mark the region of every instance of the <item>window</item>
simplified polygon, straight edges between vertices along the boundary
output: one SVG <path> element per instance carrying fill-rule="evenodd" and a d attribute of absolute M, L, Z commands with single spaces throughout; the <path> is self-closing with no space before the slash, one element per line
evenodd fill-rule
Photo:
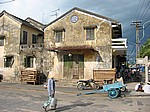
<path fill-rule="evenodd" d="M 63 32 L 64 31 L 55 31 L 55 37 L 56 35 L 55 41 L 58 42 L 62 42 Z"/>
<path fill-rule="evenodd" d="M 4 60 L 4 67 L 12 67 L 14 60 L 13 56 L 7 56 L 9 57 L 5 57 Z"/>
<path fill-rule="evenodd" d="M 24 59 L 24 67 L 33 67 L 33 63 L 34 57 L 30 56 L 26 56 Z"/>
<path fill-rule="evenodd" d="M 27 40 L 28 32 L 27 31 L 23 31 L 23 35 L 21 39 L 21 42 L 19 43 L 23 44 L 27 44 Z"/>
<path fill-rule="evenodd" d="M 37 43 L 44 43 L 44 35 L 42 34 L 38 34 L 37 37 Z"/>
<path fill-rule="evenodd" d="M 94 40 L 94 28 L 86 28 L 86 40 Z"/>
<path fill-rule="evenodd" d="M 0 36 L 0 46 L 4 46 L 4 36 Z"/>
<path fill-rule="evenodd" d="M 32 44 L 36 44 L 37 42 L 37 36 L 34 34 L 32 34 Z"/>

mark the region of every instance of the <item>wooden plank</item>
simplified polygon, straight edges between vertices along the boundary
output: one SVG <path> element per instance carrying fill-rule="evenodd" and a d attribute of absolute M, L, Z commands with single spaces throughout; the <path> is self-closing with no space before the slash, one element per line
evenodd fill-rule
<path fill-rule="evenodd" d="M 93 77 L 95 81 L 103 83 L 102 82 L 105 80 L 109 80 L 113 79 L 114 82 L 115 78 L 115 73 L 116 73 L 115 69 L 109 69 L 103 70 L 99 69 L 97 70 L 93 70 Z"/>

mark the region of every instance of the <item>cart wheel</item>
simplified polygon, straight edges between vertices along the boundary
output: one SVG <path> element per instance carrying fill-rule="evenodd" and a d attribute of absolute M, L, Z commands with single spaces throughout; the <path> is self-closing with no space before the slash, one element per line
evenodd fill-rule
<path fill-rule="evenodd" d="M 84 88 L 84 84 L 82 83 L 78 83 L 77 87 L 79 90 L 83 90 Z"/>
<path fill-rule="evenodd" d="M 118 90 L 114 88 L 110 89 L 108 92 L 108 96 L 113 99 L 114 98 L 116 98 L 119 94 L 119 90 Z"/>

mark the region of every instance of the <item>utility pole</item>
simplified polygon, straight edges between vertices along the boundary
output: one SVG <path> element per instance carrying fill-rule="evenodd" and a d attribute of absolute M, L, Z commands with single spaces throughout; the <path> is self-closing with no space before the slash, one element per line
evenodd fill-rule
<path fill-rule="evenodd" d="M 141 26 L 139 25 L 143 22 L 141 21 L 132 21 L 132 24 L 130 25 L 135 25 L 136 29 L 136 59 L 140 57 L 140 53 L 139 50 L 140 52 L 139 39 L 139 29 Z"/>

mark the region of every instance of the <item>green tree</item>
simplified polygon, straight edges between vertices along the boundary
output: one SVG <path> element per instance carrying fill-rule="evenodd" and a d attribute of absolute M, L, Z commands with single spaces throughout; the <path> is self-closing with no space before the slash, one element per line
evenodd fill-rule
<path fill-rule="evenodd" d="M 150 37 L 142 46 L 140 50 L 140 57 L 144 58 L 146 56 L 150 56 Z"/>

